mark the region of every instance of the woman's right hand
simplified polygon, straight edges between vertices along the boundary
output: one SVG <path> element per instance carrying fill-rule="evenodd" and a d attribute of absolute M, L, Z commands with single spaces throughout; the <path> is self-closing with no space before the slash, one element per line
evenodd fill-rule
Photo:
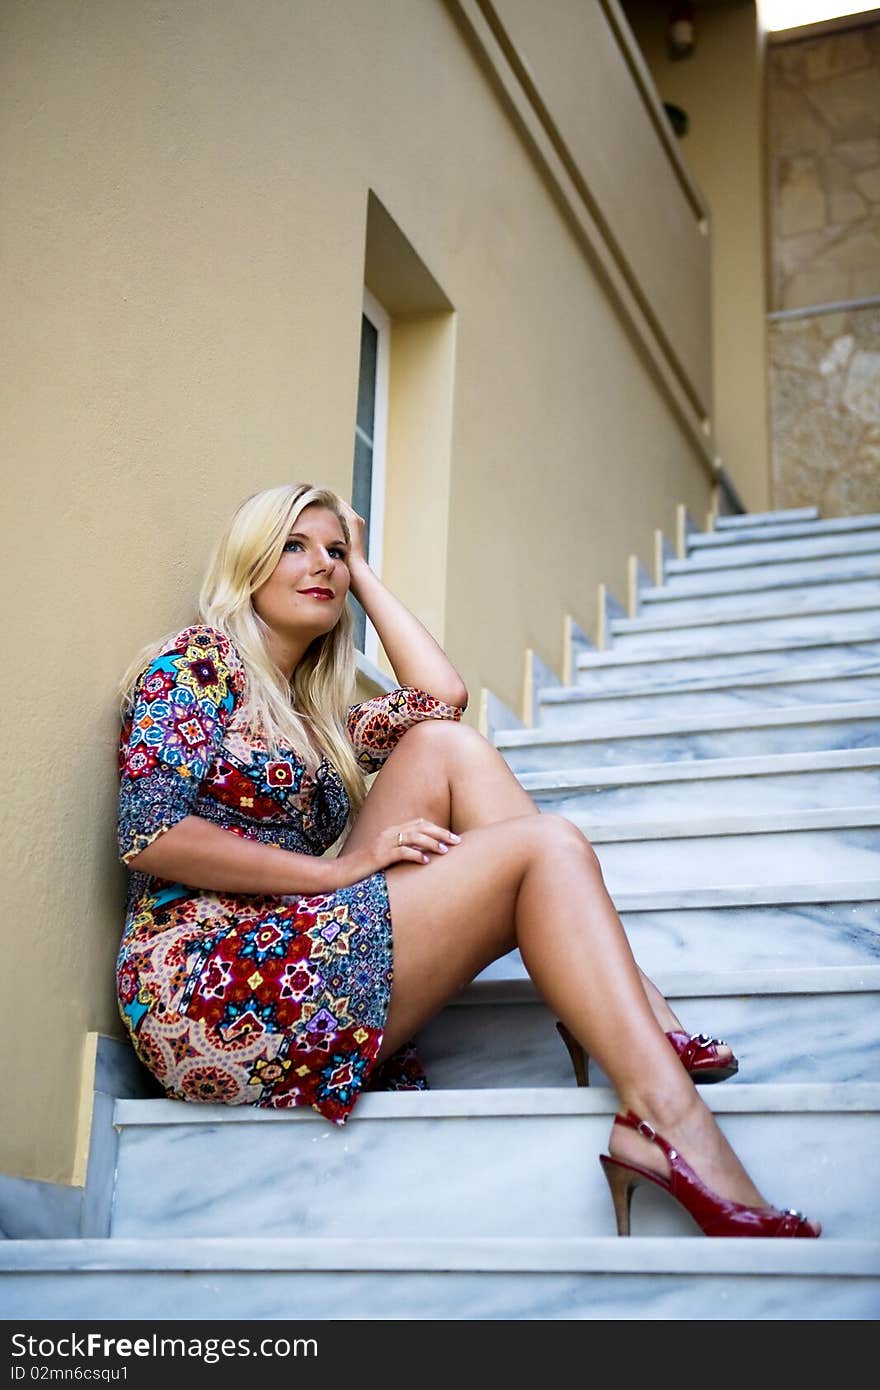
<path fill-rule="evenodd" d="M 373 836 L 372 840 L 347 854 L 343 851 L 336 860 L 344 870 L 347 884 L 368 877 L 373 873 L 397 863 L 406 862 L 427 864 L 433 855 L 443 854 L 460 842 L 460 837 L 448 828 L 423 818 L 417 818 L 386 827 Z"/>

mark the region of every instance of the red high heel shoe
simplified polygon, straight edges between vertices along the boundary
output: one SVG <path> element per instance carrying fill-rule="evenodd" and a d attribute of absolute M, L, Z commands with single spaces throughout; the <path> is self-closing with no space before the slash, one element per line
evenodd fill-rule
<path fill-rule="evenodd" d="M 666 1178 L 657 1173 L 603 1154 L 600 1159 L 611 1192 L 619 1236 L 630 1236 L 630 1208 L 633 1190 L 642 1182 L 650 1182 L 667 1192 L 689 1213 L 705 1235 L 716 1237 L 771 1237 L 818 1238 L 804 1214 L 793 1209 L 753 1208 L 722 1197 L 710 1190 L 674 1148 L 646 1122 L 630 1110 L 624 1115 L 616 1114 L 614 1122 L 630 1128 L 657 1145 L 666 1156 L 670 1169 L 670 1176 Z"/>
<path fill-rule="evenodd" d="M 717 1047 L 729 1045 L 721 1039 L 713 1039 L 702 1033 L 690 1035 L 682 1031 L 666 1032 L 667 1037 L 695 1084 L 710 1084 L 724 1081 L 738 1072 L 738 1062 L 735 1056 L 726 1061 L 721 1061 Z M 578 1087 L 589 1086 L 589 1055 L 561 1021 L 557 1021 L 556 1028 L 567 1048 L 572 1062 Z"/>

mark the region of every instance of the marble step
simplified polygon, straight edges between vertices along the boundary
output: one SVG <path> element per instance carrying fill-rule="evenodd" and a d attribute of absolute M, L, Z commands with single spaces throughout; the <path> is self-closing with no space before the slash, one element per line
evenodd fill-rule
<path fill-rule="evenodd" d="M 686 596 L 736 594 L 757 591 L 763 593 L 794 585 L 815 586 L 876 576 L 880 570 L 880 550 L 875 549 L 866 553 L 852 554 L 846 551 L 824 557 L 800 560 L 794 559 L 765 564 L 758 563 L 753 565 L 732 564 L 710 568 L 692 565 L 686 560 L 667 561 L 664 568 L 664 584 L 658 587 L 650 586 L 641 591 L 642 597 L 653 603 L 665 595 L 671 599 Z"/>
<path fill-rule="evenodd" d="M 542 705 L 542 724 L 538 727 L 496 731 L 494 743 L 515 773 L 627 766 L 827 750 L 880 748 L 880 701 L 861 701 L 832 705 L 740 710 L 730 713 L 689 714 L 687 710 L 663 717 L 629 722 L 619 719 L 585 720 L 583 705 L 574 700 L 567 704 Z"/>
<path fill-rule="evenodd" d="M 617 1099 L 609 1089 L 568 1087 L 365 1094 L 347 1125 L 335 1126 L 307 1108 L 285 1112 L 190 1104 L 168 1100 L 118 1101 L 113 1112 L 119 1140 L 111 1237 L 117 1239 L 235 1235 L 337 1237 L 595 1237 L 615 1234 L 612 1205 L 598 1158 L 606 1144 Z M 828 1239 L 857 1239 L 880 1228 L 880 1186 L 876 1181 L 876 1156 L 880 1139 L 880 1084 L 778 1084 L 703 1087 L 706 1103 L 770 1201 L 804 1210 L 822 1221 Z M 634 1236 L 702 1236 L 689 1218 L 659 1190 L 637 1192 L 633 1212 Z"/>
<path fill-rule="evenodd" d="M 756 526 L 775 525 L 786 522 L 794 522 L 815 521 L 819 519 L 819 508 L 814 506 L 763 512 L 757 512 L 718 516 L 713 524 L 716 531 L 730 530 L 739 531 Z"/>
<path fill-rule="evenodd" d="M 826 636 L 800 635 L 740 638 L 730 638 L 724 650 L 707 652 L 698 635 L 657 653 L 617 651 L 583 653 L 577 657 L 574 684 L 590 692 L 640 690 L 652 682 L 655 687 L 680 685 L 710 678 L 734 683 L 741 677 L 774 676 L 796 667 L 803 676 L 832 668 L 840 675 L 857 672 L 880 672 L 880 646 L 876 620 L 868 622 L 862 620 L 856 628 L 839 637 L 833 632 Z"/>
<path fill-rule="evenodd" d="M 624 635 L 665 631 L 679 626 L 721 624 L 792 617 L 805 618 L 841 612 L 856 612 L 880 608 L 880 565 L 878 575 L 848 582 L 782 586 L 749 593 L 729 592 L 714 596 L 670 597 L 661 590 L 641 591 L 638 617 L 612 619 L 609 627 L 616 648 Z"/>
<path fill-rule="evenodd" d="M 860 607 L 880 606 L 880 563 L 876 563 L 877 574 L 864 574 L 848 580 L 812 580 L 793 584 L 759 585 L 729 589 L 713 594 L 675 594 L 666 588 L 640 589 L 638 597 L 638 617 L 611 620 L 610 629 L 613 638 L 631 632 L 661 631 L 680 623 L 720 623 L 724 621 L 779 617 L 781 613 L 828 613 Z"/>
<path fill-rule="evenodd" d="M 740 815 L 700 816 L 640 823 L 628 827 L 598 824 L 590 817 L 575 813 L 568 818 L 588 836 L 601 864 L 606 885 L 611 895 L 660 887 L 677 890 L 778 882 L 780 877 L 814 879 L 819 875 L 828 882 L 880 877 L 880 811 L 875 806 L 834 811 L 827 810 Z"/>
<path fill-rule="evenodd" d="M 731 1086 L 756 1083 L 867 1082 L 876 1080 L 880 1030 L 880 965 L 776 970 L 728 970 L 723 956 L 706 956 L 712 971 L 654 973 L 652 977 L 687 1030 L 727 1039 L 739 1059 L 740 1072 L 724 1084 Z M 418 1043 L 431 1090 L 494 1087 L 575 1086 L 571 1060 L 555 1028 L 555 1019 L 528 977 L 506 981 L 479 977 L 418 1034 Z M 597 1064 L 590 1063 L 590 1085 L 610 1084 Z"/>
<path fill-rule="evenodd" d="M 798 970 L 807 962 L 817 968 L 856 967 L 862 969 L 880 964 L 880 882 L 879 878 L 831 882 L 810 880 L 684 890 L 653 889 L 640 892 L 615 892 L 612 896 L 638 963 L 653 978 L 700 972 L 710 961 L 719 972 Z M 527 979 L 526 970 L 516 949 L 488 966 L 478 978 L 501 983 Z"/>
<path fill-rule="evenodd" d="M 241 1320 L 288 1322 L 295 1310 L 297 1337 L 308 1335 L 301 1324 L 315 1320 L 443 1320 L 716 1320 L 722 1307 L 725 1320 L 874 1320 L 880 1310 L 880 1241 L 832 1239 L 825 1234 L 818 1240 L 776 1240 L 583 1237 L 568 1235 L 547 1239 L 516 1236 L 432 1238 L 220 1237 L 0 1242 L 0 1294 L 7 1319 L 89 1323 L 102 1319 L 129 1320 L 133 1314 L 152 1323 L 190 1319 L 237 1324 Z M 253 1346 L 264 1333 L 253 1329 Z"/>
<path fill-rule="evenodd" d="M 685 558 L 668 560 L 664 567 L 666 574 L 675 574 L 751 567 L 760 564 L 772 568 L 777 565 L 842 556 L 850 557 L 875 555 L 880 548 L 880 524 L 875 522 L 873 526 L 848 533 L 774 539 L 765 536 L 753 539 L 737 536 L 735 544 L 694 545 L 698 537 L 691 535 L 688 542 L 689 553 Z"/>
<path fill-rule="evenodd" d="M 765 523 L 754 527 L 742 526 L 702 532 L 691 532 L 687 539 L 689 550 L 722 549 L 726 547 L 743 545 L 752 540 L 799 540 L 805 538 L 848 536 L 859 536 L 866 532 L 876 531 L 880 536 L 880 514 L 870 514 L 803 521 L 799 520 L 782 521 L 774 524 Z"/>
<path fill-rule="evenodd" d="M 875 805 L 880 809 L 880 747 L 868 750 L 853 749 L 651 764 L 602 769 L 578 767 L 519 774 L 519 780 L 542 811 L 564 815 L 587 814 L 604 824 L 632 824 L 646 819 L 712 812 L 722 805 L 728 814 Z"/>
<path fill-rule="evenodd" d="M 861 702 L 880 699 L 880 669 L 874 675 L 860 673 L 838 676 L 833 668 L 825 674 L 818 667 L 812 676 L 801 677 L 797 666 L 790 665 L 770 676 L 740 676 L 730 681 L 711 676 L 672 688 L 652 684 L 626 692 L 593 693 L 581 687 L 546 687 L 537 692 L 536 723 L 541 727 L 554 727 L 568 723 L 585 724 L 597 719 L 607 722 L 613 718 L 619 723 L 674 717 L 679 718 L 772 709 Z"/>
<path fill-rule="evenodd" d="M 874 597 L 853 602 L 850 607 L 811 611 L 737 617 L 730 615 L 720 618 L 694 616 L 670 621 L 651 618 L 613 619 L 610 630 L 610 655 L 629 656 L 639 654 L 660 659 L 665 655 L 702 658 L 715 654 L 723 656 L 773 648 L 783 660 L 791 648 L 808 641 L 816 645 L 843 640 L 880 642 L 880 606 Z M 586 655 L 577 662 L 579 671 L 593 664 Z"/>

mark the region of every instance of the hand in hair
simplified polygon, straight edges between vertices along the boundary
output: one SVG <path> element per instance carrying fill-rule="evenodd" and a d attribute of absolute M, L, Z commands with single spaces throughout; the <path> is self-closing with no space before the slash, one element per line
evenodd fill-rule
<path fill-rule="evenodd" d="M 365 520 L 345 500 L 340 498 L 340 511 L 348 527 L 350 539 L 348 558 L 349 569 L 352 564 L 367 563 L 366 546 L 367 534 Z"/>

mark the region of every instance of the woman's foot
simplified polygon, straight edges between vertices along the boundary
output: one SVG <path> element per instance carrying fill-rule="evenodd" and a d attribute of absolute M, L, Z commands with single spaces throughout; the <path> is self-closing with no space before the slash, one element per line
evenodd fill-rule
<path fill-rule="evenodd" d="M 664 1034 L 682 1065 L 695 1084 L 709 1084 L 721 1082 L 736 1074 L 738 1070 L 738 1061 L 724 1042 L 702 1034 L 690 1035 L 683 1031 L 669 1031 Z M 589 1087 L 589 1054 L 564 1024 L 558 1019 L 556 1028 L 569 1053 L 578 1087 Z"/>
<path fill-rule="evenodd" d="M 665 1034 L 677 1035 L 682 1040 L 677 1051 L 686 1046 L 687 1040 L 693 1036 L 697 1036 L 704 1041 L 703 1053 L 710 1050 L 717 1062 L 716 1073 L 711 1079 L 724 1079 L 738 1070 L 738 1063 L 731 1047 L 723 1040 L 696 1035 L 691 1035 L 671 1009 L 666 999 L 649 978 L 640 971 L 643 985 L 653 1013 Z M 705 1073 L 709 1063 L 705 1060 L 699 1070 Z M 711 1072 L 704 1079 L 709 1079 Z"/>
<path fill-rule="evenodd" d="M 710 1191 L 725 1199 L 761 1210 L 774 1210 L 773 1206 L 756 1187 L 716 1123 L 714 1116 L 696 1095 L 684 1112 L 655 1118 L 643 1108 L 633 1106 L 681 1155 Z M 610 1137 L 608 1152 L 612 1157 L 655 1173 L 662 1178 L 669 1179 L 670 1164 L 659 1146 L 633 1129 L 614 1123 Z M 815 1235 L 820 1235 L 821 1223 L 807 1222 Z"/>

